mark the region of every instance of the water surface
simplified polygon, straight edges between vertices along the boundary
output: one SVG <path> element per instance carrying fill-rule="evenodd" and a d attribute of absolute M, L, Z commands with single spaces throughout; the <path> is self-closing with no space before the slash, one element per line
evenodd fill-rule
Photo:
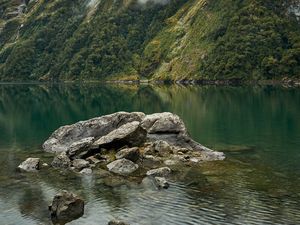
<path fill-rule="evenodd" d="M 134 225 L 191 224 L 300 224 L 300 89 L 286 89 L 279 87 L 267 87 L 161 86 L 113 86 L 92 84 L 86 85 L 5 85 L 0 86 L 0 224 L 51 224 L 47 208 L 54 194 L 62 188 L 79 193 L 87 202 L 85 216 L 69 224 L 106 224 L 111 219 L 116 218 L 124 220 Z M 170 189 L 160 191 L 148 184 L 137 181 L 127 182 L 123 180 L 106 179 L 95 176 L 79 176 L 65 172 L 44 170 L 34 174 L 19 174 L 15 169 L 19 163 L 28 157 L 41 157 L 46 161 L 51 162 L 52 156 L 42 152 L 40 147 L 44 140 L 59 126 L 111 113 L 118 111 L 141 111 L 148 113 L 168 111 L 176 113 L 182 117 L 194 139 L 214 149 L 225 151 L 228 158 L 223 162 L 206 163 L 198 167 L 187 168 L 177 179 L 171 179 Z"/>

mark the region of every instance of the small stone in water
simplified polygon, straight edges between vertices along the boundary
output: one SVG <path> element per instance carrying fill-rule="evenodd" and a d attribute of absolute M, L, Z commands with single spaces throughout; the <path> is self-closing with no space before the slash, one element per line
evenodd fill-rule
<path fill-rule="evenodd" d="M 27 159 L 18 166 L 18 169 L 22 171 L 31 172 L 32 172 L 36 171 L 40 169 L 40 159 L 38 158 L 29 158 Z"/>

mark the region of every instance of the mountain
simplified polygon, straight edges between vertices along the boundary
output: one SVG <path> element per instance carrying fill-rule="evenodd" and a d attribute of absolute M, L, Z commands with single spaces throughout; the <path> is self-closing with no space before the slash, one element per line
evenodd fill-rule
<path fill-rule="evenodd" d="M 134 0 L 0 0 L 0 80 L 7 81 L 91 80 L 133 80 L 144 79 L 167 80 L 200 79 L 211 80 L 236 79 L 250 80 L 265 79 L 281 79 L 285 77 L 300 77 L 300 5 L 299 0 Z"/>

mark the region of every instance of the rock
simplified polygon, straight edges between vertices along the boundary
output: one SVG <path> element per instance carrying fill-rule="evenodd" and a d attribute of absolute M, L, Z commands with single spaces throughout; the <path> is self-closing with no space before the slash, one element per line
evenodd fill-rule
<path fill-rule="evenodd" d="M 128 225 L 130 224 L 121 221 L 115 220 L 113 220 L 109 222 L 108 225 Z"/>
<path fill-rule="evenodd" d="M 145 142 L 147 134 L 146 130 L 144 129 L 140 126 L 140 122 L 136 121 L 129 123 L 123 125 L 117 129 L 102 137 L 95 141 L 92 146 L 93 149 L 98 148 L 100 148 L 117 149 L 126 145 L 131 147 L 134 146 L 139 146 L 141 145 Z"/>
<path fill-rule="evenodd" d="M 83 139 L 92 137 L 96 139 L 106 135 L 122 126 L 123 125 L 135 121 L 141 122 L 145 115 L 146 114 L 137 112 L 131 113 L 123 112 L 119 112 L 113 114 L 91 119 L 86 121 L 82 121 L 74 124 L 61 127 L 55 131 L 43 145 L 43 149 L 48 152 L 66 152 L 70 147 L 73 143 L 79 141 Z"/>
<path fill-rule="evenodd" d="M 123 149 L 116 153 L 116 159 L 119 159 L 124 158 L 132 161 L 135 162 L 139 159 L 140 155 L 138 146 L 133 148 L 127 148 Z"/>
<path fill-rule="evenodd" d="M 176 134 L 181 133 L 185 133 L 187 132 L 184 124 L 182 120 L 177 115 L 170 113 L 166 112 L 164 113 L 158 113 L 150 115 L 148 115 L 142 120 L 141 125 L 144 129 L 146 129 L 149 134 L 162 133 L 174 133 Z"/>
<path fill-rule="evenodd" d="M 89 167 L 89 162 L 85 160 L 81 159 L 76 159 L 74 160 L 73 160 L 72 164 L 75 169 L 77 170 L 81 170 L 85 168 Z"/>
<path fill-rule="evenodd" d="M 80 217 L 84 214 L 84 201 L 76 195 L 72 193 L 66 191 L 62 191 L 56 195 L 55 196 L 49 209 L 51 213 L 51 217 L 54 222 L 54 224 L 58 223 L 60 224 L 64 224 Z"/>
<path fill-rule="evenodd" d="M 18 168 L 20 171 L 31 172 L 35 172 L 39 170 L 40 168 L 40 159 L 38 158 L 29 158 L 27 159 L 18 166 Z"/>
<path fill-rule="evenodd" d="M 138 165 L 129 160 L 125 159 L 119 159 L 115 161 L 114 161 L 107 165 L 107 167 L 111 173 L 112 172 L 121 175 L 128 175 L 132 173 L 138 169 L 139 167 Z"/>
<path fill-rule="evenodd" d="M 86 175 L 91 175 L 93 171 L 92 170 L 91 168 L 85 168 L 83 169 L 78 173 Z"/>
<path fill-rule="evenodd" d="M 86 159 L 90 164 L 91 164 L 95 165 L 101 163 L 102 161 L 106 161 L 105 160 L 103 157 L 101 160 L 93 156 L 89 157 Z"/>
<path fill-rule="evenodd" d="M 71 163 L 71 161 L 68 157 L 65 152 L 62 152 L 55 156 L 51 164 L 53 166 L 51 167 L 60 168 L 66 168 L 70 167 Z"/>
<path fill-rule="evenodd" d="M 165 178 L 163 177 L 156 177 L 154 178 L 155 182 L 155 183 L 158 188 L 162 188 L 167 189 L 169 188 L 169 184 Z"/>
<path fill-rule="evenodd" d="M 71 158 L 81 158 L 81 154 L 87 151 L 93 143 L 94 139 L 94 137 L 87 137 L 89 138 L 84 138 L 71 144 L 67 151 L 67 155 Z"/>
<path fill-rule="evenodd" d="M 157 140 L 159 141 L 155 141 L 149 145 L 145 148 L 144 153 L 146 155 L 157 155 L 162 157 L 164 156 L 168 156 L 173 153 L 172 149 L 174 148 L 168 142 L 161 140 Z"/>
<path fill-rule="evenodd" d="M 143 158 L 147 155 L 156 157 L 160 157 L 160 161 L 173 160 L 180 162 L 193 162 L 197 162 L 219 160 L 226 158 L 222 152 L 216 152 L 203 146 L 192 139 L 189 135 L 183 122 L 177 115 L 170 113 L 158 113 L 146 116 L 142 113 L 132 113 L 120 112 L 92 119 L 87 121 L 82 121 L 72 125 L 62 127 L 55 131 L 48 140 L 44 143 L 43 147 L 45 151 L 56 152 L 66 152 L 70 159 L 86 159 L 92 156 L 97 159 L 96 155 L 100 154 L 100 160 L 106 163 L 113 161 L 115 157 L 112 152 L 121 148 L 127 146 L 127 150 L 124 149 L 116 154 L 117 159 L 125 158 L 136 162 L 139 158 Z M 142 157 L 138 157 L 138 150 L 142 155 Z M 96 162 L 92 157 L 89 161 Z"/>
<path fill-rule="evenodd" d="M 177 163 L 177 161 L 173 160 L 166 160 L 165 159 L 164 164 L 168 166 L 176 165 Z"/>
<path fill-rule="evenodd" d="M 147 171 L 146 175 L 149 176 L 160 177 L 164 177 L 168 176 L 171 172 L 171 169 L 167 167 L 162 167 L 160 168 Z"/>

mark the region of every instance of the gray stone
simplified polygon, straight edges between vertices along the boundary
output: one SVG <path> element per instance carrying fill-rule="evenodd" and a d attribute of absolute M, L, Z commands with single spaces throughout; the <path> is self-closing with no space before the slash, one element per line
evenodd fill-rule
<path fill-rule="evenodd" d="M 128 175 L 136 171 L 139 167 L 138 165 L 129 160 L 125 159 L 120 159 L 116 160 L 107 165 L 108 170 L 111 172 L 121 175 Z"/>
<path fill-rule="evenodd" d="M 80 173 L 81 174 L 87 175 L 91 175 L 93 171 L 92 170 L 91 168 L 85 168 L 81 170 Z"/>
<path fill-rule="evenodd" d="M 148 154 L 163 157 L 167 160 L 170 154 L 183 155 L 193 158 L 194 156 L 192 152 L 201 152 L 201 156 L 197 155 L 199 161 L 204 161 L 223 160 L 225 157 L 223 153 L 213 151 L 196 142 L 190 137 L 182 120 L 177 115 L 170 113 L 158 113 L 145 116 L 145 113 L 132 113 L 121 112 L 92 119 L 87 121 L 83 121 L 72 125 L 62 127 L 55 131 L 43 145 L 44 151 L 55 152 L 68 152 L 71 159 L 78 158 L 86 158 L 101 152 L 101 155 L 103 155 L 101 148 L 105 148 L 109 151 L 118 149 L 125 146 L 132 147 L 144 147 L 143 155 Z M 147 146 L 144 145 L 146 141 L 151 144 Z M 97 140 L 91 145 L 93 139 Z M 183 161 L 188 160 L 184 158 Z"/>
<path fill-rule="evenodd" d="M 172 149 L 174 148 L 167 142 L 162 140 L 157 140 L 150 144 L 145 148 L 144 153 L 146 155 L 157 155 L 162 157 L 164 156 L 168 156 L 173 153 Z"/>
<path fill-rule="evenodd" d="M 51 167 L 60 168 L 66 168 L 70 167 L 71 163 L 71 161 L 68 156 L 67 156 L 65 152 L 64 152 L 57 154 L 54 158 L 51 164 L 53 166 Z"/>
<path fill-rule="evenodd" d="M 84 138 L 78 141 L 76 141 L 69 146 L 71 147 L 68 147 L 67 154 L 70 158 L 78 158 L 82 157 L 79 155 L 85 152 L 89 149 L 92 144 L 94 140 L 94 137 L 87 137 L 89 138 Z"/>
<path fill-rule="evenodd" d="M 137 147 L 133 147 L 135 148 L 129 148 L 123 149 L 116 153 L 116 159 L 119 159 L 124 158 L 132 161 L 135 162 L 139 159 L 140 155 L 139 148 Z"/>
<path fill-rule="evenodd" d="M 117 149 L 126 145 L 129 146 L 139 146 L 143 144 L 145 142 L 147 134 L 146 130 L 144 129 L 140 126 L 140 122 L 136 121 L 133 122 L 125 124 L 117 129 L 114 130 L 105 136 L 102 137 L 95 141 L 92 146 L 93 149 L 98 148 L 106 148 L 111 149 L 109 148 Z"/>
<path fill-rule="evenodd" d="M 154 177 L 155 183 L 158 188 L 162 188 L 167 189 L 169 188 L 169 184 L 165 178 L 163 177 Z"/>
<path fill-rule="evenodd" d="M 177 115 L 167 112 L 163 113 L 158 113 L 150 115 L 148 115 L 143 119 L 141 123 L 143 128 L 147 130 L 149 134 L 154 133 L 185 133 L 187 132 L 184 124 L 182 120 Z"/>
<path fill-rule="evenodd" d="M 81 170 L 85 168 L 89 167 L 89 162 L 85 160 L 81 159 L 76 159 L 72 161 L 72 163 L 73 167 L 77 170 Z"/>
<path fill-rule="evenodd" d="M 104 161 L 106 160 L 103 158 L 101 160 L 93 156 L 89 157 L 86 159 L 90 164 L 92 164 L 96 165 Z"/>
<path fill-rule="evenodd" d="M 176 165 L 178 162 L 174 160 L 168 159 L 169 160 L 165 160 L 164 163 L 165 165 L 169 166 Z"/>
<path fill-rule="evenodd" d="M 66 191 L 62 191 L 56 195 L 55 196 L 49 209 L 51 213 L 51 217 L 54 223 L 55 224 L 59 223 L 60 224 L 64 224 L 80 217 L 84 214 L 84 201 L 76 195 L 72 193 Z"/>
<path fill-rule="evenodd" d="M 147 171 L 146 175 L 149 176 L 160 177 L 164 177 L 168 176 L 171 172 L 171 169 L 167 167 L 162 167 L 160 168 Z"/>
<path fill-rule="evenodd" d="M 141 121 L 145 117 L 144 113 L 137 112 L 135 113 L 119 112 L 113 114 L 91 119 L 86 121 L 82 121 L 74 124 L 61 127 L 55 131 L 43 145 L 43 149 L 48 152 L 63 152 L 67 151 L 72 144 L 85 138 L 93 137 L 97 139 L 108 134 L 113 131 L 125 124 L 135 121 Z"/>
<path fill-rule="evenodd" d="M 38 158 L 29 158 L 27 159 L 18 166 L 18 168 L 20 171 L 31 172 L 35 172 L 39 170 L 40 168 L 40 159 Z"/>

